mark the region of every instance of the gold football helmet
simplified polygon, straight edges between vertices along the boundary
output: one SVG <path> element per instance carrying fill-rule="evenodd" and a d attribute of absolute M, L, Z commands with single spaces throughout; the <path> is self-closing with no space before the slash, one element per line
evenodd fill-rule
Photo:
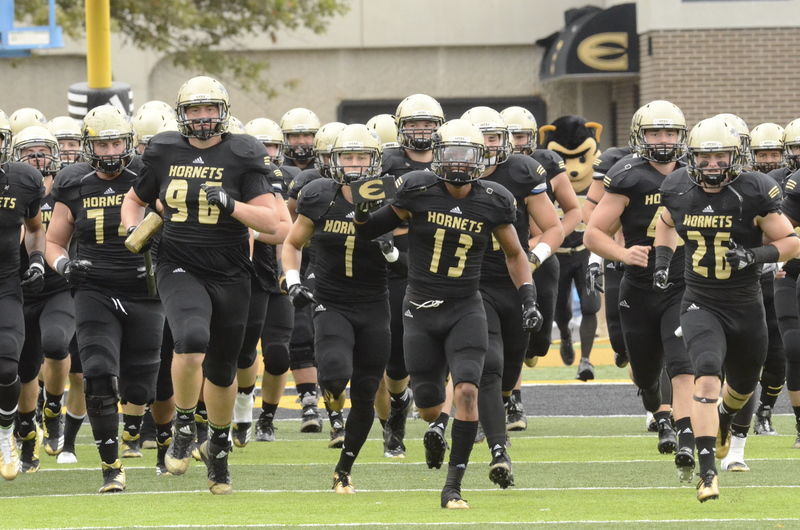
<path fill-rule="evenodd" d="M 800 118 L 791 121 L 785 128 L 783 137 L 784 153 L 787 166 L 792 170 L 796 170 L 800 169 Z"/>
<path fill-rule="evenodd" d="M 783 162 L 783 152 L 784 148 L 783 143 L 784 129 L 780 126 L 774 123 L 767 122 L 760 124 L 753 128 L 750 134 L 750 151 L 753 169 L 766 173 L 780 167 Z M 769 154 L 769 151 L 774 151 L 778 153 Z M 766 157 L 774 158 L 767 161 Z"/>
<path fill-rule="evenodd" d="M 291 135 L 306 134 L 315 135 L 320 128 L 321 124 L 319 119 L 315 113 L 309 109 L 297 107 L 288 111 L 281 117 L 280 126 L 284 136 L 284 156 L 291 160 L 303 162 L 309 161 L 314 155 L 313 142 L 309 143 L 291 143 L 289 136 Z"/>
<path fill-rule="evenodd" d="M 11 149 L 11 145 L 12 135 L 10 122 L 6 114 L 0 109 L 0 164 L 4 163 L 8 160 Z"/>
<path fill-rule="evenodd" d="M 694 126 L 688 135 L 687 156 L 687 167 L 690 178 L 700 186 L 717 187 L 729 184 L 738 178 L 746 161 L 741 149 L 741 138 L 735 126 L 723 118 L 717 116 L 700 121 Z M 726 161 L 717 162 L 705 160 L 703 155 L 711 153 L 725 153 L 729 155 Z"/>
<path fill-rule="evenodd" d="M 460 119 L 456 119 L 443 123 L 432 136 L 433 146 L 433 161 L 430 169 L 443 181 L 456 185 L 463 185 L 478 180 L 484 170 L 485 150 L 483 134 L 479 128 L 468 120 Z"/>
<path fill-rule="evenodd" d="M 97 170 L 109 175 L 119 174 L 130 162 L 134 154 L 134 135 L 133 128 L 127 116 L 115 106 L 107 104 L 91 109 L 84 118 L 82 130 L 84 158 Z M 99 154 L 95 152 L 95 141 L 102 141 L 115 140 L 120 139 L 124 141 L 123 149 L 119 153 L 109 154 Z"/>
<path fill-rule="evenodd" d="M 398 142 L 398 131 L 394 116 L 387 114 L 379 114 L 371 118 L 367 121 L 366 126 L 371 129 L 375 130 L 379 137 L 382 145 L 382 149 L 397 148 L 400 146 Z"/>
<path fill-rule="evenodd" d="M 431 135 L 444 121 L 444 114 L 440 104 L 433 97 L 423 94 L 413 94 L 400 102 L 395 113 L 395 117 L 398 130 L 398 141 L 403 148 L 416 151 L 429 151 L 432 147 Z M 432 122 L 433 127 L 418 127 L 412 123 L 421 121 Z"/>
<path fill-rule="evenodd" d="M 471 122 L 479 128 L 484 136 L 484 143 L 485 147 L 484 156 L 484 165 L 487 167 L 499 165 L 506 161 L 513 150 L 509 133 L 508 128 L 500 113 L 490 107 L 482 106 L 478 106 L 467 110 L 460 118 Z M 500 138 L 498 145 L 487 146 L 486 135 L 496 135 Z"/>
<path fill-rule="evenodd" d="M 253 136 L 265 146 L 270 154 L 271 162 L 277 166 L 281 166 L 283 163 L 284 139 L 282 130 L 278 124 L 272 120 L 267 118 L 255 118 L 245 124 L 245 132 Z"/>
<path fill-rule="evenodd" d="M 378 176 L 381 171 L 381 155 L 382 149 L 380 140 L 374 130 L 368 128 L 362 124 L 351 124 L 344 127 L 337 135 L 331 149 L 331 175 L 338 182 L 344 184 L 364 178 Z M 359 155 L 364 155 L 363 160 L 359 160 Z"/>
<path fill-rule="evenodd" d="M 668 101 L 662 100 L 655 100 L 639 108 L 636 112 L 632 121 L 630 143 L 635 152 L 641 157 L 657 163 L 667 163 L 676 161 L 684 156 L 686 152 L 686 139 L 687 129 L 684 115 L 680 108 Z M 655 129 L 661 129 L 676 130 L 677 138 L 675 143 L 648 143 L 646 136 L 646 131 Z"/>
<path fill-rule="evenodd" d="M 511 106 L 501 111 L 500 115 L 507 125 L 509 134 L 512 138 L 513 152 L 530 155 L 537 147 L 536 138 L 538 127 L 536 119 L 529 110 L 519 106 Z M 514 141 L 513 136 L 525 134 L 528 140 L 523 143 L 518 144 Z"/>
<path fill-rule="evenodd" d="M 204 140 L 224 133 L 230 106 L 228 93 L 224 86 L 216 79 L 206 76 L 198 76 L 190 79 L 183 84 L 178 92 L 176 107 L 177 119 L 181 134 L 187 137 L 193 137 Z M 188 117 L 186 112 L 189 107 L 201 105 L 215 105 L 219 108 L 218 116 L 214 117 L 192 118 Z"/>
<path fill-rule="evenodd" d="M 337 137 L 348 125 L 340 122 L 331 122 L 322 126 L 315 135 L 314 140 L 314 154 L 317 168 L 321 175 L 329 178 L 332 176 L 330 172 L 331 168 L 331 152 L 335 141 Z"/>
<path fill-rule="evenodd" d="M 61 167 L 59 155 L 58 140 L 46 127 L 39 125 L 27 127 L 13 136 L 12 157 L 15 161 L 27 163 L 40 171 L 45 176 L 53 176 Z M 32 151 L 33 148 L 46 148 L 47 152 L 40 150 Z"/>
<path fill-rule="evenodd" d="M 43 113 L 37 109 L 26 107 L 14 111 L 9 118 L 11 130 L 12 134 L 16 134 L 27 127 L 36 125 L 39 126 L 46 126 L 47 121 Z"/>
<path fill-rule="evenodd" d="M 82 156 L 82 144 L 81 121 L 67 116 L 57 116 L 49 121 L 47 125 L 48 130 L 55 136 L 59 144 L 59 153 L 62 163 L 62 167 L 80 161 Z"/>

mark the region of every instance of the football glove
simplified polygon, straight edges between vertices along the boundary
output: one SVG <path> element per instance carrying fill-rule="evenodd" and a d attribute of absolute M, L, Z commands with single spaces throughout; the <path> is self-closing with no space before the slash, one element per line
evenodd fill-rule
<path fill-rule="evenodd" d="M 80 259 L 67 259 L 58 261 L 56 271 L 64 277 L 70 285 L 74 287 L 79 285 L 86 280 L 92 267 L 92 261 Z"/>
<path fill-rule="evenodd" d="M 653 279 L 653 289 L 656 291 L 665 291 L 674 284 L 671 283 L 673 282 L 669 282 L 669 274 L 668 269 L 659 269 L 654 272 Z"/>
<path fill-rule="evenodd" d="M 21 285 L 24 295 L 32 295 L 40 292 L 44 286 L 44 259 L 41 252 L 33 252 L 29 257 L 30 263 L 28 268 L 23 274 L 21 280 Z"/>
<path fill-rule="evenodd" d="M 601 263 L 589 263 L 586 272 L 586 281 L 588 293 L 604 293 L 604 271 Z"/>
<path fill-rule="evenodd" d="M 543 317 L 537 306 L 536 301 L 527 301 L 523 303 L 522 310 L 522 326 L 525 331 L 535 332 L 540 330 L 543 321 Z"/>
<path fill-rule="evenodd" d="M 301 284 L 294 284 L 288 288 L 288 296 L 294 307 L 301 308 L 311 303 L 316 306 L 318 302 L 309 288 Z"/>
<path fill-rule="evenodd" d="M 206 183 L 201 185 L 201 189 L 206 192 L 207 202 L 211 205 L 217 206 L 220 210 L 225 212 L 229 215 L 231 215 L 235 208 L 235 200 L 220 186 L 210 186 Z"/>

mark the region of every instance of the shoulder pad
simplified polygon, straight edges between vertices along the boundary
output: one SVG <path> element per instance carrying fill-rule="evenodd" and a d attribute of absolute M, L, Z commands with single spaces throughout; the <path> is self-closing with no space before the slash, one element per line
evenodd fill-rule
<path fill-rule="evenodd" d="M 762 173 L 747 171 L 741 173 L 738 179 L 731 184 L 736 185 L 739 181 L 744 193 L 751 194 L 755 197 L 768 196 L 771 200 L 782 195 L 780 187 L 773 179 Z"/>
<path fill-rule="evenodd" d="M 167 145 L 184 144 L 184 137 L 179 133 L 175 131 L 164 131 L 153 136 L 148 145 L 148 149 L 152 146 Z"/>
<path fill-rule="evenodd" d="M 604 184 L 606 188 L 619 189 L 631 189 L 639 182 L 640 174 L 637 169 L 642 167 L 648 162 L 644 159 L 631 157 L 625 157 L 620 160 L 611 167 L 604 178 Z"/>
<path fill-rule="evenodd" d="M 497 220 L 502 224 L 513 222 L 516 216 L 517 208 L 517 201 L 508 189 L 498 183 L 480 180 L 473 184 L 483 188 L 486 196 L 489 202 L 489 215 Z"/>
<path fill-rule="evenodd" d="M 424 191 L 439 182 L 438 178 L 433 172 L 429 171 L 418 170 L 406 173 L 397 179 L 397 198 Z"/>
<path fill-rule="evenodd" d="M 695 186 L 694 182 L 689 177 L 687 167 L 683 167 L 674 171 L 665 177 L 660 188 L 661 194 L 681 194 L 685 193 Z"/>
<path fill-rule="evenodd" d="M 322 178 L 322 176 L 317 169 L 307 169 L 301 171 L 294 176 L 289 185 L 289 190 L 296 194 L 308 184 L 313 181 Z"/>
<path fill-rule="evenodd" d="M 222 141 L 228 142 L 232 153 L 239 157 L 247 159 L 260 158 L 264 159 L 265 164 L 269 164 L 269 158 L 265 146 L 254 137 L 246 134 L 227 134 Z"/>
<path fill-rule="evenodd" d="M 15 175 L 20 185 L 31 188 L 37 188 L 43 186 L 43 178 L 40 172 L 28 163 L 20 162 L 9 162 L 4 168 L 7 176 L 11 175 Z"/>
<path fill-rule="evenodd" d="M 396 148 L 383 153 L 381 164 L 381 172 L 391 174 L 394 169 L 406 169 L 408 161 L 400 148 Z"/>
<path fill-rule="evenodd" d="M 327 212 L 339 189 L 339 184 L 332 180 L 319 178 L 310 182 L 299 192 L 298 197 L 297 212 L 307 217 L 313 221 L 317 220 Z"/>
<path fill-rule="evenodd" d="M 795 196 L 800 195 L 800 171 L 796 171 L 790 175 L 786 181 L 784 188 L 787 195 Z"/>
<path fill-rule="evenodd" d="M 65 167 L 58 172 L 54 178 L 54 186 L 64 188 L 80 184 L 83 178 L 95 171 L 93 167 L 89 164 L 84 162 L 79 162 Z"/>

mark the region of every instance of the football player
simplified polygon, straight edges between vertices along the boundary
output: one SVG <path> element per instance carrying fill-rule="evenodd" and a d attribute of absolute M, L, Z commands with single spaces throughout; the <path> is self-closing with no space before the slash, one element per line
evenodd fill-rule
<path fill-rule="evenodd" d="M 236 390 L 234 385 L 238 358 L 245 331 L 249 303 L 252 265 L 249 254 L 249 227 L 261 233 L 279 237 L 286 234 L 276 233 L 280 219 L 275 197 L 268 183 L 269 158 L 263 145 L 251 136 L 226 134 L 225 125 L 229 107 L 228 93 L 222 84 L 210 77 L 200 76 L 189 79 L 179 90 L 176 104 L 180 133 L 164 132 L 153 137 L 143 157 L 144 167 L 139 179 L 126 196 L 122 207 L 124 227 L 131 230 L 143 219 L 145 204 L 160 199 L 166 223 L 158 247 L 157 284 L 175 342 L 172 370 L 176 409 L 172 440 L 164 462 L 170 473 L 178 475 L 185 473 L 189 464 L 195 432 L 194 414 L 202 386 L 208 413 L 209 437 L 198 449 L 207 467 L 209 488 L 213 494 L 226 494 L 233 491 L 227 461 L 230 450 L 229 432 Z"/>
<path fill-rule="evenodd" d="M 480 291 L 487 317 L 488 334 L 488 348 L 485 360 L 478 399 L 481 422 L 492 457 L 489 478 L 503 489 L 514 484 L 511 462 L 506 449 L 506 429 L 502 393 L 511 391 L 519 378 L 528 343 L 527 332 L 522 328 L 521 309 L 516 296 L 516 288 L 509 274 L 504 253 L 497 243 L 487 247 L 481 270 Z M 527 252 L 531 217 L 543 232 L 537 244 L 528 254 L 531 269 L 535 269 L 549 258 L 553 248 L 558 248 L 563 240 L 563 232 L 558 215 L 547 193 L 545 169 L 532 158 L 519 154 L 513 154 L 507 125 L 498 111 L 482 106 L 469 109 L 462 117 L 477 126 L 483 134 L 485 148 L 483 181 L 499 183 L 514 196 L 517 212 L 514 226 L 523 249 Z M 504 379 L 509 382 L 508 388 L 503 386 Z"/>
<path fill-rule="evenodd" d="M 387 285 L 387 260 L 396 259 L 398 253 L 389 251 L 386 258 L 380 243 L 364 239 L 357 234 L 352 223 L 354 212 L 351 182 L 380 175 L 381 142 L 362 123 L 345 126 L 332 145 L 330 166 L 332 178 L 320 178 L 308 183 L 299 193 L 296 220 L 283 246 L 282 257 L 288 291 L 294 305 L 311 305 L 314 311 L 315 343 L 319 381 L 327 406 L 340 415 L 346 398 L 345 389 L 350 380 L 350 398 L 352 406 L 348 417 L 339 459 L 334 472 L 333 489 L 340 494 L 355 493 L 350 476 L 353 464 L 366 439 L 374 419 L 373 401 L 389 355 L 389 311 Z M 313 293 L 300 282 L 301 249 L 313 239 L 316 275 Z"/>
<path fill-rule="evenodd" d="M 12 137 L 10 123 L 4 112 L 0 111 L 0 209 L 0 312 L 4 316 L 0 320 L 0 414 L 0 475 L 7 480 L 14 480 L 20 469 L 20 460 L 16 441 L 14 437 L 14 422 L 21 394 L 20 357 L 25 335 L 25 325 L 23 307 L 23 288 L 30 293 L 41 291 L 44 285 L 45 264 L 44 260 L 45 236 L 40 206 L 45 191 L 41 173 L 30 164 L 8 161 Z M 21 257 L 20 235 L 23 225 L 25 229 L 24 243 L 28 253 L 29 266 L 20 278 L 19 272 Z M 30 422 L 35 442 L 40 440 L 32 416 Z M 33 398 L 35 403 L 38 383 Z"/>
<path fill-rule="evenodd" d="M 785 263 L 775 280 L 775 308 L 787 358 L 786 386 L 789 392 L 789 400 L 795 414 L 797 435 L 793 446 L 800 449 L 800 319 L 798 315 L 798 304 L 796 290 L 797 279 L 800 274 L 800 260 L 794 259 Z M 800 216 L 796 209 L 788 210 L 795 205 L 797 181 L 789 178 L 800 169 L 800 118 L 792 121 L 785 127 L 783 138 L 785 166 L 772 171 L 768 174 L 774 178 L 784 190 L 784 198 L 783 207 L 784 211 L 794 224 L 800 221 L 796 216 Z"/>
<path fill-rule="evenodd" d="M 300 432 L 321 432 L 322 424 L 317 408 L 318 403 L 316 362 L 314 355 L 314 340 L 311 307 L 294 308 L 294 325 L 290 341 L 290 367 L 295 382 L 298 398 L 302 407 L 300 428 Z M 304 108 L 295 108 L 286 112 L 279 121 L 284 137 L 284 155 L 287 166 L 294 168 L 285 172 L 286 181 L 289 188 L 289 212 L 293 211 L 292 197 L 294 186 L 294 180 L 302 170 L 315 168 L 316 160 L 314 154 L 314 139 L 321 126 L 319 119 L 312 111 Z M 305 281 L 313 280 L 314 271 L 309 268 L 311 261 L 311 255 L 307 250 L 301 272 Z"/>
<path fill-rule="evenodd" d="M 83 133 L 84 158 L 90 162 L 68 165 L 56 178 L 53 195 L 56 202 L 48 232 L 47 256 L 49 265 L 63 275 L 74 291 L 77 338 L 84 375 L 87 410 L 95 441 L 101 458 L 103 481 L 100 493 L 123 491 L 126 486 L 126 474 L 119 460 L 118 435 L 118 406 L 121 398 L 127 402 L 123 418 L 125 425 L 140 425 L 145 405 L 153 400 L 159 363 L 164 314 L 159 299 L 146 289 L 144 257 L 130 253 L 123 244 L 127 234 L 120 219 L 120 204 L 141 171 L 141 161 L 135 156 L 133 130 L 128 117 L 111 104 L 93 108 L 84 118 Z M 73 235 L 77 241 L 76 255 L 71 259 L 67 249 Z"/>
<path fill-rule="evenodd" d="M 37 379 L 44 357 L 45 404 L 43 412 L 43 420 L 45 436 L 44 443 L 46 454 L 56 455 L 63 449 L 62 416 L 62 398 L 69 368 L 68 347 L 75 330 L 73 301 L 66 282 L 54 270 L 46 267 L 42 289 L 23 289 L 25 322 L 25 341 L 20 359 L 19 373 L 22 386 L 17 418 L 17 437 L 21 440 L 20 471 L 24 473 L 37 471 L 39 466 L 39 456 L 42 434 L 34 418 L 39 387 Z M 46 230 L 52 215 L 53 198 L 51 193 L 53 178 L 61 165 L 57 138 L 42 126 L 31 126 L 22 130 L 13 139 L 11 159 L 32 165 L 42 174 L 45 192 L 41 206 L 43 224 Z"/>
<path fill-rule="evenodd" d="M 408 225 L 404 222 L 392 231 L 393 244 L 400 252 L 400 258 L 389 267 L 389 284 L 391 319 L 391 352 L 384 379 L 385 387 L 389 395 L 389 413 L 384 425 L 384 457 L 403 458 L 405 454 L 405 430 L 407 417 L 413 403 L 404 356 L 404 316 L 403 301 L 407 286 Z M 398 178 L 412 171 L 430 171 L 433 158 L 432 134 L 444 121 L 444 114 L 438 101 L 426 94 L 411 94 L 398 104 L 395 114 L 395 123 L 398 130 L 397 141 L 400 147 L 384 154 L 381 172 Z M 435 424 L 443 437 L 449 421 L 452 398 L 451 394 L 443 405 L 441 413 L 429 427 L 429 432 Z M 439 436 L 438 432 L 429 436 Z"/>
<path fill-rule="evenodd" d="M 680 301 L 683 295 L 683 247 L 679 246 L 671 261 L 669 289 L 655 289 L 652 284 L 654 255 L 651 251 L 655 234 L 655 224 L 663 211 L 659 189 L 666 175 L 681 167 L 686 148 L 686 125 L 684 115 L 678 107 L 667 101 L 656 99 L 640 108 L 631 132 L 637 156 L 623 158 L 609 170 L 604 180 L 605 192 L 591 215 L 583 241 L 591 251 L 610 261 L 620 261 L 626 266 L 619 290 L 619 301 L 621 324 L 634 382 L 639 390 L 645 410 L 654 414 L 659 432 L 658 451 L 663 454 L 676 453 L 675 462 L 684 481 L 691 481 L 694 467 L 694 444 L 690 420 L 693 368 L 682 339 L 674 334 L 679 325 Z M 674 414 L 681 439 L 677 441 L 668 406 L 663 406 L 660 381 L 664 366 L 671 379 Z M 624 238 L 624 246 L 616 241 L 613 236 L 621 228 Z"/>
<path fill-rule="evenodd" d="M 537 124 L 534 116 L 525 108 L 514 106 L 501 110 L 501 116 L 508 126 L 511 137 L 514 153 L 530 155 L 541 164 L 546 173 L 547 192 L 550 200 L 557 203 L 561 213 L 561 226 L 565 236 L 571 233 L 580 220 L 580 205 L 566 174 L 563 159 L 552 150 L 537 148 L 536 141 Z M 528 366 L 534 367 L 539 357 L 546 355 L 550 347 L 557 295 L 557 282 L 559 275 L 559 263 L 557 258 L 551 257 L 542 262 L 532 273 L 537 292 L 537 304 L 543 316 L 541 328 L 530 333 L 530 338 L 524 360 Z M 521 373 L 514 384 L 509 378 L 516 371 L 504 371 L 503 380 L 503 399 L 506 407 L 508 431 L 526 430 L 527 424 L 521 394 Z M 541 229 L 534 222 L 531 226 L 533 237 L 530 247 L 535 247 L 537 239 L 541 234 Z M 514 387 L 509 396 L 508 391 L 512 383 Z"/>
<path fill-rule="evenodd" d="M 479 180 L 484 168 L 485 147 L 482 132 L 470 122 L 458 119 L 444 123 L 433 136 L 433 171 L 415 171 L 403 175 L 394 204 L 382 207 L 371 214 L 363 208 L 356 208 L 356 234 L 370 239 L 394 229 L 404 221 L 408 221 L 409 263 L 408 286 L 404 303 L 404 350 L 415 401 L 424 420 L 433 422 L 438 418 L 445 400 L 445 379 L 450 372 L 454 386 L 454 403 L 456 408 L 447 478 L 441 494 L 441 507 L 451 509 L 469 508 L 461 494 L 461 484 L 478 428 L 478 392 L 488 340 L 486 315 L 479 291 L 480 270 L 485 252 L 495 238 L 506 255 L 509 272 L 518 292 L 523 327 L 532 328 L 539 317 L 528 259 L 513 225 L 516 214 L 515 199 L 503 186 L 497 183 Z M 434 436 L 430 427 L 424 437 L 428 466 L 439 467 L 445 448 L 441 434 Z"/>
<path fill-rule="evenodd" d="M 687 166 L 669 175 L 661 186 L 661 202 L 665 207 L 656 223 L 654 287 L 665 291 L 671 288 L 670 264 L 680 236 L 685 243 L 685 287 L 680 318 L 682 333 L 695 370 L 691 419 L 699 459 L 700 479 L 697 485 L 697 497 L 700 502 L 718 498 L 719 489 L 715 458 L 725 458 L 730 447 L 730 425 L 734 415 L 744 406 L 756 387 L 767 350 L 767 330 L 759 286 L 760 264 L 782 261 L 796 257 L 800 251 L 800 243 L 788 220 L 780 211 L 780 189 L 773 180 L 760 173 L 741 171 L 746 161 L 736 128 L 721 117 L 699 121 L 688 136 Z M 724 366 L 726 382 L 721 385 Z M 721 390 L 722 399 L 717 406 Z"/>

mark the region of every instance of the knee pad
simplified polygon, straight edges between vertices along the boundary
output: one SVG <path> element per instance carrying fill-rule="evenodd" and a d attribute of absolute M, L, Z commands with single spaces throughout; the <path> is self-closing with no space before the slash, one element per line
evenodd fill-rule
<path fill-rule="evenodd" d="M 695 368 L 695 377 L 710 376 L 714 376 L 721 379 L 721 375 L 720 356 L 713 352 L 704 352 L 697 354 L 693 360 Z"/>
<path fill-rule="evenodd" d="M 99 377 L 84 378 L 84 389 L 86 401 L 87 413 L 90 417 L 95 417 L 104 416 L 117 413 L 117 407 L 119 400 L 118 381 L 116 377 L 108 375 Z"/>
<path fill-rule="evenodd" d="M 778 374 L 769 372 L 764 370 L 761 375 L 760 381 L 762 386 L 763 387 L 767 388 L 768 393 L 772 394 L 775 392 L 779 392 L 783 387 L 785 380 L 785 373 Z"/>
<path fill-rule="evenodd" d="M 12 384 L 16 381 L 18 381 L 18 368 L 19 364 L 17 360 L 6 357 L 0 357 L 0 385 L 8 385 Z"/>
<path fill-rule="evenodd" d="M 411 377 L 411 386 L 415 402 L 419 408 L 429 408 L 443 403 L 445 398 L 444 384 L 437 384 L 433 382 L 425 381 L 415 383 L 415 378 Z"/>
<path fill-rule="evenodd" d="M 182 353 L 201 353 L 206 352 L 210 337 L 210 331 L 207 322 L 201 318 L 193 318 L 186 321 L 183 330 L 182 336 L 174 336 L 175 351 Z"/>
<path fill-rule="evenodd" d="M 347 379 L 318 379 L 319 385 L 323 392 L 327 394 L 330 398 L 334 400 L 340 396 L 345 391 L 348 381 Z"/>
<path fill-rule="evenodd" d="M 242 351 L 238 357 L 237 364 L 238 369 L 246 369 L 251 367 L 255 362 L 257 356 L 257 352 L 255 348 L 248 351 Z"/>
<path fill-rule="evenodd" d="M 69 353 L 68 349 L 71 336 L 67 336 L 66 331 L 57 326 L 53 327 L 45 326 L 42 330 L 41 347 L 46 359 L 62 360 L 66 358 Z"/>
<path fill-rule="evenodd" d="M 228 360 L 206 355 L 203 364 L 203 372 L 205 377 L 213 384 L 222 387 L 227 387 L 233 384 L 236 376 L 236 363 L 234 359 Z"/>
<path fill-rule="evenodd" d="M 265 371 L 271 375 L 278 376 L 282 375 L 288 371 L 290 367 L 290 359 L 288 343 L 268 343 L 263 346 L 263 354 Z"/>
<path fill-rule="evenodd" d="M 313 348 L 309 346 L 301 346 L 297 347 L 291 348 L 289 350 L 290 369 L 294 370 L 314 367 L 316 366 L 316 362 Z"/>
<path fill-rule="evenodd" d="M 351 380 L 350 395 L 351 403 L 360 402 L 373 402 L 379 385 L 381 380 L 382 376 L 378 374 L 355 374 Z"/>
<path fill-rule="evenodd" d="M 145 384 L 143 380 L 136 380 L 138 381 L 128 383 L 122 385 L 121 396 L 129 403 L 136 405 L 145 405 L 152 402 L 154 400 L 155 388 L 152 388 L 151 385 Z"/>
<path fill-rule="evenodd" d="M 0 382 L 0 409 L 8 411 L 16 410 L 21 388 L 21 383 L 15 372 L 13 379 L 9 382 Z"/>

